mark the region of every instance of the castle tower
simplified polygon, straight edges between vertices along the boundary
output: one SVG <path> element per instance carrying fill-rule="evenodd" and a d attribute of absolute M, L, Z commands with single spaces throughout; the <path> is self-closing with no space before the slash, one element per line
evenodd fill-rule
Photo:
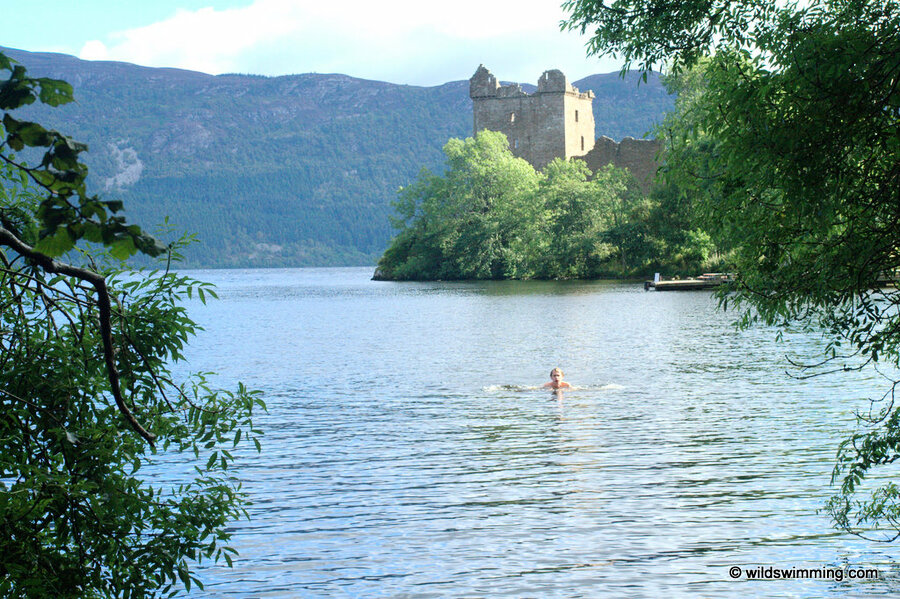
<path fill-rule="evenodd" d="M 582 93 L 570 84 L 564 74 L 558 70 L 545 71 L 539 80 L 537 91 L 532 94 L 526 94 L 518 84 L 501 86 L 490 72 L 482 64 L 470 80 L 470 96 L 473 101 L 474 133 L 485 129 L 503 132 L 507 137 L 513 154 L 526 160 L 539 170 L 556 157 L 569 158 L 583 156 L 593 149 L 595 142 L 595 128 L 592 108 L 593 92 Z"/>

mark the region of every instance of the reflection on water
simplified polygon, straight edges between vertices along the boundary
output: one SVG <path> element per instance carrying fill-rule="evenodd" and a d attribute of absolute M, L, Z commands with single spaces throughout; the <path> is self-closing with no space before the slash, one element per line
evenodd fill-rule
<path fill-rule="evenodd" d="M 220 302 L 190 308 L 207 330 L 189 349 L 192 370 L 217 370 L 223 383 L 239 380 L 266 391 L 270 414 L 261 423 L 267 432 L 263 453 L 244 456 L 239 472 L 254 500 L 250 521 L 236 524 L 235 544 L 242 554 L 232 570 L 211 565 L 202 571 L 209 597 L 391 596 L 406 597 L 489 596 L 524 597 L 669 596 L 886 596 L 896 589 L 888 548 L 835 533 L 819 509 L 832 490 L 828 485 L 836 445 L 853 423 L 852 413 L 883 384 L 865 372 L 801 381 L 786 376 L 784 355 L 814 355 L 822 340 L 797 333 L 778 345 L 771 330 L 736 331 L 706 292 L 654 294 L 633 283 L 394 283 L 369 281 L 368 269 L 306 269 L 194 272 L 219 286 Z M 879 567 L 883 576 L 877 581 L 792 580 L 763 583 L 729 578 L 728 569 L 732 567 Z M 551 367 L 561 366 L 574 387 L 559 395 L 541 387 Z"/>

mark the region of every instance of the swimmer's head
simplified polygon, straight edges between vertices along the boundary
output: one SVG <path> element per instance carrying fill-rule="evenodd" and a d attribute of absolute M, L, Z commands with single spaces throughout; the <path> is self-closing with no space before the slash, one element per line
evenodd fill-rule
<path fill-rule="evenodd" d="M 552 369 L 550 373 L 550 377 L 551 379 L 555 376 L 553 375 L 558 373 L 558 374 L 561 379 L 564 375 L 563 372 L 559 367 Z"/>

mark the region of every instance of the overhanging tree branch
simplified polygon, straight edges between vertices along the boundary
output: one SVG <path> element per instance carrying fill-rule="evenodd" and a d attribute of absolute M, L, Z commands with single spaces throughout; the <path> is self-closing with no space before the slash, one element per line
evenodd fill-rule
<path fill-rule="evenodd" d="M 144 428 L 128 407 L 122 395 L 119 374 L 116 366 L 112 338 L 110 297 L 105 278 L 94 272 L 57 261 L 37 251 L 23 242 L 4 227 L 0 227 L 0 242 L 14 251 L 32 260 L 49 273 L 60 274 L 73 277 L 90 284 L 96 291 L 99 314 L 100 332 L 103 345 L 104 358 L 112 395 L 119 410 L 133 430 L 153 446 L 157 436 Z"/>

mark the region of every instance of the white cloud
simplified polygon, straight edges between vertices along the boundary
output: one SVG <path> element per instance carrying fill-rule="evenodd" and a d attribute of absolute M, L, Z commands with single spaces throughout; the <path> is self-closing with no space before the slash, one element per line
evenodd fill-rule
<path fill-rule="evenodd" d="M 349 1 L 257 0 L 245 7 L 221 10 L 205 8 L 194 11 L 179 10 L 167 20 L 110 35 L 110 39 L 86 43 L 80 57 L 120 60 L 150 66 L 178 67 L 211 73 L 236 72 L 274 75 L 310 72 L 339 72 L 359 77 L 423 85 L 433 85 L 468 77 L 482 61 L 502 79 L 534 82 L 545 68 L 562 68 L 574 79 L 588 74 L 618 68 L 613 64 L 601 69 L 599 62 L 585 60 L 583 40 L 573 33 L 560 33 L 558 23 L 564 16 L 556 0 L 461 0 L 433 4 L 416 0 Z"/>
<path fill-rule="evenodd" d="M 86 42 L 79 54 L 79 57 L 85 60 L 106 60 L 109 56 L 108 50 L 104 43 L 98 40 L 93 40 Z"/>

